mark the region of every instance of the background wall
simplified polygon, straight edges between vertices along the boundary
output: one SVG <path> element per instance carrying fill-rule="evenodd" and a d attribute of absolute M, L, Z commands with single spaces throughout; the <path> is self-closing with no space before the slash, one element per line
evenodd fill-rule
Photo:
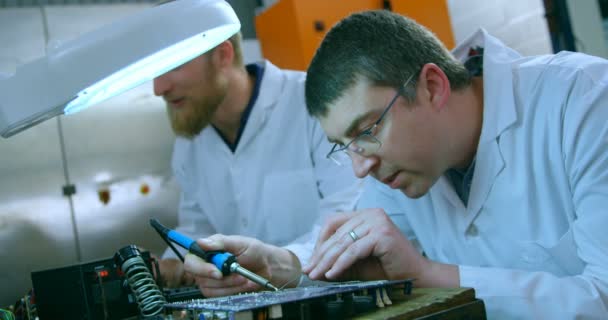
<path fill-rule="evenodd" d="M 478 28 L 482 27 L 522 54 L 526 55 L 551 53 L 551 43 L 545 18 L 545 10 L 542 0 L 448 0 L 454 34 L 457 43 L 463 40 Z"/>
<path fill-rule="evenodd" d="M 577 51 L 586 53 L 606 58 L 608 58 L 608 49 L 606 41 L 606 36 L 599 2 L 596 0 L 567 0 L 566 3 L 568 10 L 570 21 L 572 25 L 572 31 L 574 39 L 574 43 Z"/>

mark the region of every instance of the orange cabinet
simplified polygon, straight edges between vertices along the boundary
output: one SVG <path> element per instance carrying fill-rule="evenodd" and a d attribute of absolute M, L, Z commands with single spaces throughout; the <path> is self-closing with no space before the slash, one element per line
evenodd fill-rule
<path fill-rule="evenodd" d="M 366 10 L 381 9 L 389 7 L 392 11 L 406 15 L 426 26 L 439 36 L 448 48 L 453 48 L 454 42 L 446 0 L 316 0 L 280 0 L 256 16 L 255 20 L 256 32 L 261 48 L 263 56 L 282 68 L 301 70 L 305 70 L 326 32 L 337 22 L 352 13 Z"/>

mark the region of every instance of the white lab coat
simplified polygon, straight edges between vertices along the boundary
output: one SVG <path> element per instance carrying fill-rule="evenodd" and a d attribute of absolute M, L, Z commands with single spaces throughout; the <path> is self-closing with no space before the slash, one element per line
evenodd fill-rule
<path fill-rule="evenodd" d="M 555 55 L 523 57 L 481 29 L 453 52 L 462 61 L 471 46 L 484 46 L 484 113 L 469 201 L 466 209 L 445 175 L 441 177 L 426 196 L 415 200 L 372 179 L 367 180 L 359 207 L 382 207 L 392 216 L 394 221 L 432 260 L 459 265 L 460 286 L 475 288 L 477 296 L 485 301 L 489 319 L 608 319 L 608 61 L 582 54 L 565 52 Z"/>
<path fill-rule="evenodd" d="M 282 70 L 266 61 L 259 93 L 235 152 L 231 151 L 213 127 L 209 126 L 192 140 L 177 137 L 172 162 L 174 174 L 182 192 L 180 204 L 177 230 L 196 238 L 208 236 L 217 233 L 249 236 L 277 246 L 286 246 L 304 262 L 308 261 L 317 236 L 310 234 L 316 221 L 315 234 L 318 230 L 322 216 L 338 211 L 352 210 L 360 194 L 362 182 L 353 175 L 351 166 L 339 166 L 325 157 L 331 147 L 318 121 L 308 115 L 305 105 L 304 90 L 305 73 Z M 164 257 L 172 255 L 168 249 Z"/>

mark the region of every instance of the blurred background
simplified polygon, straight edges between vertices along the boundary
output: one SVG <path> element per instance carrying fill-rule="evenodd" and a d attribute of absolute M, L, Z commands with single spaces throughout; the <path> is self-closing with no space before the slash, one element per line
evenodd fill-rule
<path fill-rule="evenodd" d="M 12 304 L 31 288 L 30 272 L 111 257 L 117 249 L 129 244 L 135 244 L 155 254 L 161 254 L 166 246 L 147 223 L 152 216 L 169 226 L 175 226 L 179 191 L 169 168 L 174 137 L 167 121 L 163 100 L 153 95 L 151 82 L 146 84 L 77 114 L 55 118 L 7 139 L 0 139 L 0 307 Z M 429 27 L 451 48 L 478 28 L 483 27 L 523 54 L 543 54 L 563 50 L 579 51 L 606 57 L 608 37 L 608 0 L 348 0 L 235 0 L 230 2 L 241 20 L 246 63 L 266 58 L 283 68 L 304 70 L 323 36 L 336 21 L 355 11 L 384 8 L 408 15 Z M 19 65 L 44 56 L 46 51 L 86 32 L 154 5 L 156 1 L 32 0 L 0 0 L 0 77 L 12 74 Z M 37 92 L 22 92 L 24 96 Z"/>

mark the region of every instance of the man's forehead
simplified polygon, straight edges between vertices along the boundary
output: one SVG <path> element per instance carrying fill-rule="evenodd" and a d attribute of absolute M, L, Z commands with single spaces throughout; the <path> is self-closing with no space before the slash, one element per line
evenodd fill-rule
<path fill-rule="evenodd" d="M 355 119 L 366 112 L 369 104 L 368 102 L 368 98 L 370 87 L 369 81 L 362 79 L 357 81 L 349 88 L 345 90 L 340 97 L 328 105 L 328 113 L 319 119 L 322 126 L 329 138 L 341 138 L 345 131 Z"/>

